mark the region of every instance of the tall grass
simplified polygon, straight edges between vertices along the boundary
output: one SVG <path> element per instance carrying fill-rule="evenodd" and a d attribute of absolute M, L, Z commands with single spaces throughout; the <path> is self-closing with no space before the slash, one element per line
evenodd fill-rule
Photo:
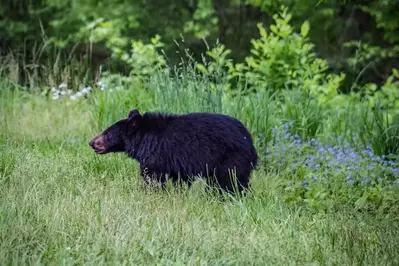
<path fill-rule="evenodd" d="M 24 45 L 17 51 L 11 51 L 5 55 L 0 56 L 0 76 L 6 77 L 9 82 L 15 85 L 22 84 L 26 89 L 31 91 L 40 92 L 48 88 L 55 87 L 62 83 L 68 84 L 72 87 L 77 88 L 82 85 L 92 82 L 93 78 L 96 74 L 92 72 L 91 63 L 91 52 L 89 49 L 81 54 L 80 59 L 72 55 L 76 47 L 72 48 L 68 51 L 67 49 L 57 49 L 50 46 L 46 42 L 33 44 L 32 50 L 28 53 Z M 31 54 L 31 58 L 27 58 L 27 54 Z"/>

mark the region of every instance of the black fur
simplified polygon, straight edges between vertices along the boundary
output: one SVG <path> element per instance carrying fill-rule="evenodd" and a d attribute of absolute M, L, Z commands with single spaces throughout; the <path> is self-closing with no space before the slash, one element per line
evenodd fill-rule
<path fill-rule="evenodd" d="M 146 175 L 157 181 L 165 182 L 168 175 L 174 182 L 179 179 L 185 181 L 190 181 L 190 177 L 196 176 L 209 177 L 215 176 L 215 179 L 208 179 L 213 185 L 217 181 L 218 185 L 226 191 L 233 191 L 235 185 L 232 181 L 229 171 L 234 170 L 239 191 L 248 187 L 251 171 L 257 166 L 258 158 L 251 136 L 243 124 L 237 119 L 221 114 L 199 113 L 193 113 L 181 115 L 174 114 L 146 113 L 142 115 L 136 110 L 131 110 L 127 119 L 119 121 L 105 130 L 101 135 L 92 140 L 90 144 L 95 149 L 93 141 L 102 135 L 104 153 L 113 152 L 125 152 L 140 163 L 141 175 Z"/>

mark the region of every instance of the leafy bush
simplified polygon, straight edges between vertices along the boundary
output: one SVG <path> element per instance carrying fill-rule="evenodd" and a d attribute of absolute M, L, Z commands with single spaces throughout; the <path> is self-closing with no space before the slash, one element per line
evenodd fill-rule
<path fill-rule="evenodd" d="M 369 103 L 371 108 L 373 108 L 378 105 L 389 112 L 390 116 L 394 115 L 399 113 L 399 73 L 397 69 L 393 69 L 391 74 L 380 88 L 374 83 L 368 83 L 361 87 L 359 93 L 355 96 L 360 98 L 363 94 L 364 99 Z"/>
<path fill-rule="evenodd" d="M 270 26 L 271 33 L 268 33 L 261 23 L 257 25 L 260 33 L 260 38 L 251 41 L 253 48 L 251 52 L 252 55 L 245 58 L 245 62 L 234 64 L 226 58 L 231 50 L 225 50 L 223 46 L 219 46 L 207 52 L 213 61 L 206 66 L 199 65 L 200 70 L 207 73 L 211 73 L 218 69 L 228 68 L 229 80 L 235 79 L 244 82 L 250 86 L 262 91 L 266 90 L 279 91 L 286 89 L 301 88 L 305 91 L 317 97 L 323 103 L 335 99 L 338 95 L 338 89 L 345 76 L 344 74 L 337 75 L 325 73 L 328 68 L 327 61 L 316 57 L 316 55 L 313 51 L 314 45 L 309 42 L 308 35 L 310 28 L 309 22 L 305 21 L 302 25 L 300 34 L 295 32 L 290 24 L 291 16 L 288 12 L 288 8 L 282 7 L 280 13 L 273 16 L 275 23 Z"/>
<path fill-rule="evenodd" d="M 141 41 L 131 41 L 131 47 L 130 52 L 124 52 L 124 47 L 115 46 L 112 48 L 113 52 L 113 56 L 117 57 L 126 63 L 130 70 L 130 77 L 143 81 L 146 81 L 142 79 L 147 79 L 157 71 L 166 66 L 166 61 L 163 56 L 159 54 L 158 49 L 162 48 L 165 45 L 159 40 L 161 39 L 159 35 L 154 36 L 156 37 L 151 38 L 151 44 L 145 44 Z"/>

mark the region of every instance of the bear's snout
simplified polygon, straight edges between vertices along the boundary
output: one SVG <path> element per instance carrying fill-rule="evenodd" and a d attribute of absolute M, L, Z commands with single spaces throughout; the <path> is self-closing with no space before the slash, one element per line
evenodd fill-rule
<path fill-rule="evenodd" d="M 89 143 L 89 144 L 92 148 L 94 144 L 94 139 L 92 139 Z"/>
<path fill-rule="evenodd" d="M 104 144 L 104 137 L 101 135 L 92 139 L 89 143 L 89 144 L 94 150 L 97 154 L 102 154 L 106 152 L 106 150 Z"/>

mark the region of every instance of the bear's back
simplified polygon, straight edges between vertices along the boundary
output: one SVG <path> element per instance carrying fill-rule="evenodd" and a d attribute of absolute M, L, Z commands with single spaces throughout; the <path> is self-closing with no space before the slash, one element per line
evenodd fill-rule
<path fill-rule="evenodd" d="M 243 124 L 237 119 L 226 115 L 206 113 L 172 114 L 146 113 L 143 117 L 143 137 L 140 145 L 141 149 L 140 155 L 143 163 L 154 169 L 161 169 L 168 172 L 173 172 L 177 171 L 192 174 L 205 171 L 204 164 L 211 168 L 215 168 L 229 153 L 240 152 L 245 159 L 256 161 L 256 152 L 253 146 L 251 136 Z"/>
<path fill-rule="evenodd" d="M 154 127 L 154 132 L 158 131 L 162 137 L 169 138 L 178 138 L 191 137 L 193 140 L 198 138 L 198 140 L 207 141 L 211 143 L 216 142 L 230 147 L 231 148 L 242 148 L 241 145 L 252 145 L 252 137 L 244 125 L 237 119 L 223 114 L 205 113 L 193 113 L 176 115 L 174 114 L 168 114 L 164 115 L 155 113 L 153 117 L 148 117 L 150 127 Z"/>

